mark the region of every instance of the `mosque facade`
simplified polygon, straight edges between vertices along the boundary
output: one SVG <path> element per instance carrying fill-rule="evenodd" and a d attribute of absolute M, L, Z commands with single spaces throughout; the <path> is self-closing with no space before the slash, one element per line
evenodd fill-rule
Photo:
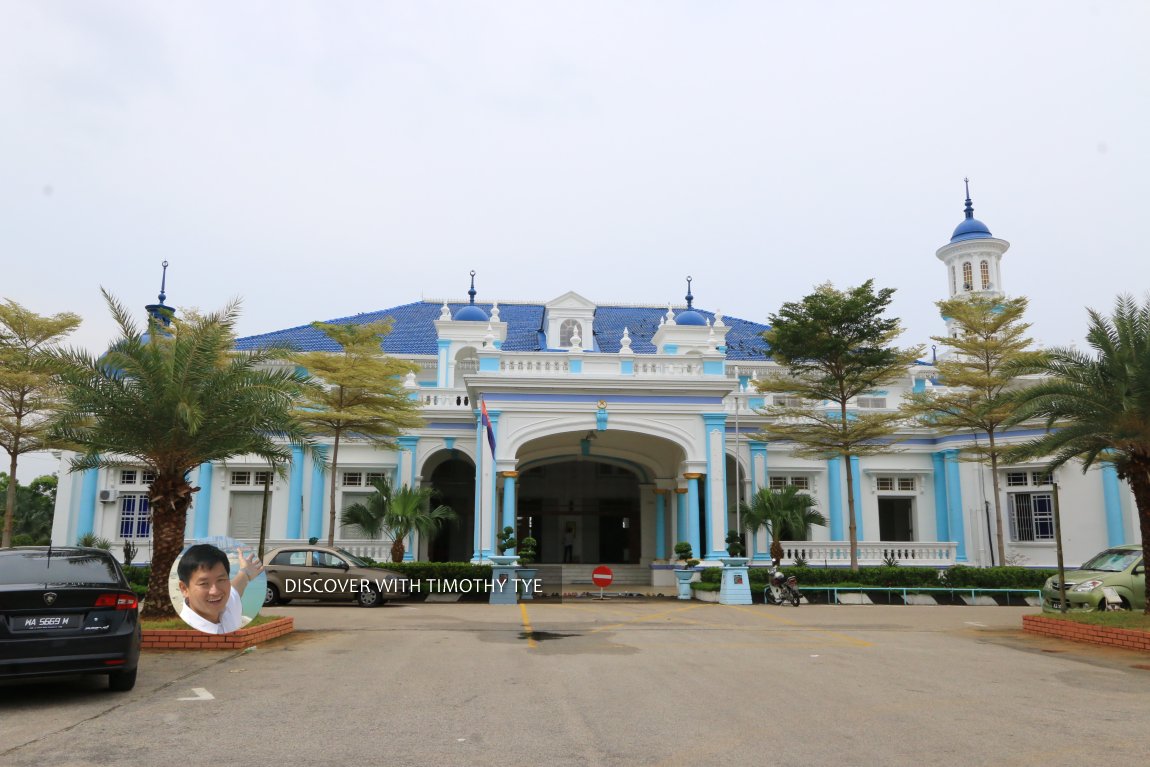
<path fill-rule="evenodd" d="M 544 303 L 478 302 L 473 272 L 468 301 L 420 301 L 333 322 L 394 321 L 383 351 L 419 365 L 404 384 L 421 405 L 425 425 L 399 438 L 393 450 L 354 440 L 342 443 L 335 473 L 296 451 L 286 476 L 270 475 L 267 464 L 244 458 L 201 466 L 192 483 L 201 486 L 187 518 L 187 539 L 224 535 L 255 542 L 259 537 L 265 482 L 270 486 L 268 547 L 328 537 L 327 498 L 333 481 L 340 509 L 367 497 L 376 478 L 386 476 L 397 484 L 430 485 L 460 519 L 433 539 L 408 541 L 407 558 L 480 562 L 493 554 L 497 531 L 507 525 L 538 540 L 539 563 L 609 564 L 628 572 L 635 582 L 665 583 L 676 543 L 685 540 L 705 563 L 725 555 L 725 534 L 739 526 L 737 507 L 760 489 L 796 485 L 812 495 L 829 524 L 812 528 L 804 540 L 784 541 L 787 562 L 800 558 L 813 565 L 844 566 L 850 562 L 845 472 L 852 473 L 859 561 L 866 565 L 892 559 L 906 565 L 1004 564 L 997 561 L 992 480 L 988 466 L 963 459 L 961 451 L 986 435 L 932 431 L 908 424 L 896 450 L 848 461 L 800 459 L 787 446 L 760 440 L 764 407 L 784 400 L 757 392 L 754 383 L 775 369 L 762 336 L 767 326 L 695 307 L 689 280 L 683 306 L 601 304 L 572 291 Z M 1133 495 L 1111 466 L 1066 466 L 1052 475 L 1041 462 L 1001 467 L 999 479 L 1007 564 L 1055 565 L 1053 506 L 1057 481 L 1067 562 L 1076 564 L 1106 546 L 1140 540 Z M 148 472 L 143 466 L 68 473 L 64 454 L 52 540 L 70 542 L 89 531 L 113 541 L 137 540 L 140 562 L 149 559 Z M 964 218 L 938 253 L 948 295 L 1003 295 L 1002 261 L 1010 243 L 996 237 L 974 215 L 968 192 Z M 939 383 L 928 359 L 910 367 L 900 379 L 849 404 L 856 411 L 896 409 L 905 392 L 926 390 Z M 320 332 L 309 325 L 238 339 L 239 350 L 280 343 L 308 351 L 338 348 Z M 386 560 L 391 541 L 365 539 L 357 530 L 340 527 L 334 537 L 347 550 Z M 769 539 L 764 529 L 747 541 L 752 564 L 768 564 Z M 1033 428 L 1007 432 L 1006 442 L 1034 436 Z"/>

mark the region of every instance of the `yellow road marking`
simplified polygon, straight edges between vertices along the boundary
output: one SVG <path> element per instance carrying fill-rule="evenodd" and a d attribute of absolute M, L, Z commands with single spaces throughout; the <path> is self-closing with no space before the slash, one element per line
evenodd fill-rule
<path fill-rule="evenodd" d="M 537 642 L 532 636 L 533 631 L 525 604 L 521 602 L 519 604 L 522 622 L 524 629 L 528 636 L 528 645 L 529 649 L 537 648 Z"/>
<path fill-rule="evenodd" d="M 696 609 L 706 606 L 705 602 L 698 605 L 694 605 L 686 607 L 681 607 L 652 614 L 633 619 L 591 629 L 591 633 L 618 628 L 628 625 L 666 617 L 673 614 Z"/>

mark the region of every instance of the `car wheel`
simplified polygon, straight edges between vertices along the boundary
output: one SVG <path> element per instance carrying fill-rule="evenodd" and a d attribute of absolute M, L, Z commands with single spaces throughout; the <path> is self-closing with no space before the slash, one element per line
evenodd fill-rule
<path fill-rule="evenodd" d="M 136 682 L 138 669 L 133 669 L 129 671 L 121 671 L 113 672 L 108 675 L 108 689 L 112 691 L 123 692 L 129 691 L 133 689 Z"/>
<path fill-rule="evenodd" d="M 265 606 L 271 606 L 280 602 L 279 591 L 275 585 L 268 583 L 266 587 L 266 592 L 263 604 Z"/>
<path fill-rule="evenodd" d="M 362 607 L 376 607 L 383 603 L 379 592 L 372 588 L 368 588 L 359 592 L 357 599 L 358 605 Z"/>

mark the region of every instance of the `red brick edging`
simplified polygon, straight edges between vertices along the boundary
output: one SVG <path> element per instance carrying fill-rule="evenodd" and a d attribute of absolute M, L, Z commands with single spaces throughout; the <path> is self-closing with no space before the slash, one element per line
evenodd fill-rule
<path fill-rule="evenodd" d="M 1150 632 L 1128 629 L 1107 627 L 1054 618 L 1038 615 L 1025 615 L 1023 619 L 1023 630 L 1030 632 L 1056 638 L 1122 648 L 1142 652 L 1150 653 Z"/>
<path fill-rule="evenodd" d="M 253 627 L 243 628 L 231 633 L 222 635 L 211 635 L 192 629 L 170 630 L 142 630 L 142 650 L 242 650 L 290 633 L 294 630 L 294 619 L 290 617 L 281 618 Z"/>

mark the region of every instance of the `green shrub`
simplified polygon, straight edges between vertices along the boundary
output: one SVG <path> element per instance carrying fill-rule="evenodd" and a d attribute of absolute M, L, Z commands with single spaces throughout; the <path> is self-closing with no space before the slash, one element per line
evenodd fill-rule
<path fill-rule="evenodd" d="M 983 568 L 957 565 L 946 570 L 945 583 L 941 584 L 952 588 L 1013 588 L 1036 589 L 1041 588 L 1047 578 L 1056 575 L 1057 571 L 1050 569 L 1034 569 L 1010 566 Z"/>

